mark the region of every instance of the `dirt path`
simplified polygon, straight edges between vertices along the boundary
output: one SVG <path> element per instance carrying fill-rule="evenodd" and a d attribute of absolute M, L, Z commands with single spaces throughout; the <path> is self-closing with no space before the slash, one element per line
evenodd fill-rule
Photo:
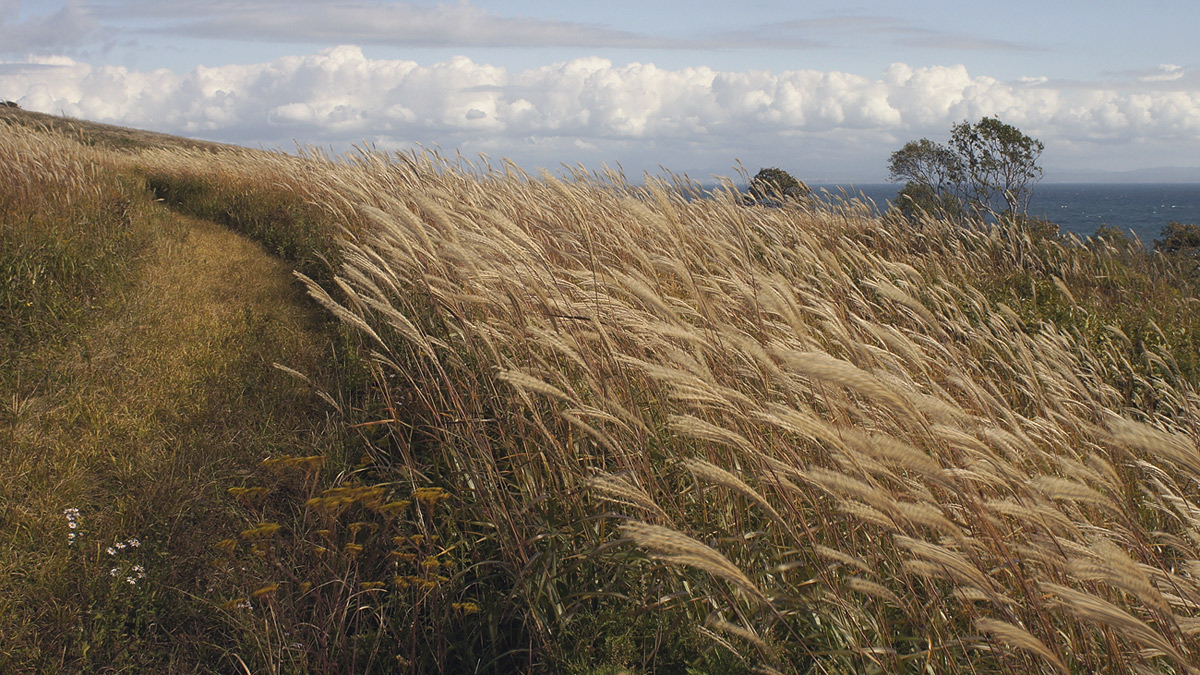
<path fill-rule="evenodd" d="M 65 348 L 35 396 L 12 404 L 19 412 L 9 430 L 9 452 L 0 453 L 0 474 L 8 481 L 0 497 L 0 633 L 9 644 L 20 645 L 21 654 L 0 649 L 0 668 L 32 664 L 82 671 L 117 652 L 137 663 L 136 649 L 146 652 L 145 665 L 167 652 L 177 656 L 181 641 L 195 644 L 194 652 L 214 647 L 206 592 L 213 591 L 212 545 L 241 524 L 226 490 L 254 472 L 263 456 L 286 454 L 320 454 L 328 448 L 327 408 L 307 386 L 271 366 L 278 361 L 320 379 L 330 346 L 318 312 L 294 284 L 289 268 L 253 243 L 217 225 L 164 211 L 138 281 L 113 308 L 111 318 Z M 133 538 L 141 544 L 136 563 L 127 560 L 122 575 L 136 564 L 148 578 L 141 592 L 153 594 L 135 603 L 104 574 L 118 568 L 109 546 Z M 68 530 L 67 509 L 78 509 L 76 530 Z"/>

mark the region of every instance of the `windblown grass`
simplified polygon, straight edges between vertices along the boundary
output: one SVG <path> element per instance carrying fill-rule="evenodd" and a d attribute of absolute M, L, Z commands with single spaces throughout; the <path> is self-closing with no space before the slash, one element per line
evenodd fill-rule
<path fill-rule="evenodd" d="M 329 166 L 323 182 L 372 225 L 346 236 L 337 303 L 315 283 L 309 291 L 372 345 L 378 385 L 396 405 L 391 424 L 403 440 L 394 462 L 440 481 L 485 526 L 463 551 L 499 563 L 508 576 L 512 607 L 558 663 L 582 663 L 603 637 L 571 638 L 580 616 L 606 612 L 692 626 L 689 634 L 748 663 L 785 671 L 1192 672 L 1200 665 L 1196 634 L 1199 593 L 1195 371 L 1180 367 L 1175 349 L 1189 345 L 1159 326 L 1131 341 L 1122 322 L 1126 295 L 1110 306 L 1089 299 L 1088 281 L 1132 269 L 1100 245 L 1032 239 L 1017 228 L 961 229 L 932 219 L 916 223 L 874 218 L 852 203 L 825 210 L 747 208 L 729 191 L 691 199 L 686 184 L 627 185 L 617 174 L 529 177 L 510 165 L 475 167 L 425 154 L 393 160 L 366 153 Z M 1190 317 L 1190 299 L 1149 261 L 1137 270 L 1161 317 Z M 697 643 L 644 636 L 647 652 L 623 665 L 649 666 Z"/>
<path fill-rule="evenodd" d="M 1197 322 L 1193 285 L 1172 262 L 1108 240 L 1050 240 L 1010 226 L 964 228 L 930 218 L 915 222 L 875 217 L 854 202 L 816 209 L 748 207 L 731 189 L 703 195 L 685 179 L 669 177 L 636 187 L 614 172 L 530 176 L 508 162 L 472 164 L 432 153 L 389 155 L 365 151 L 345 156 L 149 148 L 103 157 L 174 208 L 220 222 L 249 235 L 297 268 L 311 296 L 343 325 L 330 348 L 336 359 L 281 359 L 297 384 L 308 378 L 345 434 L 247 443 L 258 463 L 217 481 L 226 497 L 203 504 L 228 516 L 208 534 L 214 592 L 192 606 L 213 609 L 210 622 L 189 623 L 227 663 L 268 671 L 603 671 L 607 669 L 726 672 L 1196 672 L 1200 667 L 1200 453 L 1197 449 Z M 272 417 L 282 385 L 272 380 L 268 402 L 247 419 Z M 339 386 L 312 375 L 331 365 L 341 371 Z"/>

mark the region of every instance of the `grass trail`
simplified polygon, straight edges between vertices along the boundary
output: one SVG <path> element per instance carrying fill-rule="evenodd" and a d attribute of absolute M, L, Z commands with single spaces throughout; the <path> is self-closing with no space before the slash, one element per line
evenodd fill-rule
<path fill-rule="evenodd" d="M 305 386 L 271 366 L 276 361 L 318 377 L 330 345 L 316 312 L 293 284 L 289 268 L 246 239 L 212 223 L 155 209 L 154 237 L 139 258 L 136 281 L 109 305 L 93 328 L 37 358 L 9 403 L 12 407 L 0 472 L 8 481 L 0 496 L 0 572 L 0 633 L 27 653 L 0 652 L 0 662 L 86 669 L 114 659 L 131 665 L 161 663 L 163 659 L 224 659 L 220 636 L 202 634 L 214 625 L 209 616 L 224 585 L 213 565 L 212 543 L 242 527 L 225 491 L 254 472 L 265 455 L 324 453 L 327 407 Z M 77 539 L 69 546 L 66 509 L 79 509 Z M 109 548 L 132 537 L 142 546 L 108 554 Z"/>

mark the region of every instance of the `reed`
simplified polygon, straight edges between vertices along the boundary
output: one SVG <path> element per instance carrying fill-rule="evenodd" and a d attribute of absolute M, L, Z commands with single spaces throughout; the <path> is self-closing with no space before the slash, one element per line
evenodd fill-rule
<path fill-rule="evenodd" d="M 1195 485 L 1194 380 L 1174 366 L 1169 339 L 1150 341 L 1141 353 L 1109 338 L 1116 315 L 1081 289 L 1087 276 L 1123 268 L 1102 251 L 1066 241 L 1031 242 L 1016 228 L 964 229 L 931 219 L 912 224 L 870 217 L 852 202 L 827 210 L 747 208 L 726 190 L 694 200 L 685 181 L 653 180 L 637 188 L 612 175 L 577 172 L 535 178 L 505 167 L 477 166 L 426 154 L 398 159 L 373 155 L 330 163 L 326 171 L 357 194 L 372 224 L 347 239 L 341 304 L 310 283 L 313 295 L 354 325 L 366 325 L 382 360 L 403 365 L 427 402 L 419 426 L 460 490 L 497 522 L 493 554 L 533 580 L 515 599 L 550 634 L 569 630 L 573 618 L 551 586 L 621 592 L 638 613 L 638 587 L 652 577 L 675 601 L 645 601 L 663 618 L 681 613 L 702 628 L 710 610 L 737 615 L 747 662 L 819 671 L 921 665 L 939 670 L 1088 670 L 1119 656 L 1121 667 L 1189 671 L 1200 654 L 1181 629 L 1193 615 L 1165 600 L 1198 601 L 1192 581 L 1167 591 L 1167 577 L 1198 559 L 1193 545 L 1173 547 L 1169 562 L 1152 542 L 1171 532 L 1182 545 L 1196 522 L 1182 486 Z M 597 526 L 602 504 L 628 507 L 631 521 L 610 513 L 620 527 Z M 1006 292 L 1017 278 L 1029 280 L 1033 295 Z M 558 562 L 591 549 L 585 563 L 566 569 Z M 745 604 L 733 590 L 769 606 L 767 611 Z M 1119 550 L 1104 563 L 1085 551 Z M 876 619 L 875 600 L 891 608 L 885 621 Z M 652 555 L 630 575 L 639 549 Z M 1168 476 L 1150 489 L 1146 475 Z M 1166 305 L 1188 301 L 1163 292 Z M 551 640 L 547 653 L 570 648 Z"/>
<path fill-rule="evenodd" d="M 386 154 L 365 149 L 345 155 L 143 150 L 124 158 L 163 198 L 241 229 L 291 261 L 310 297 L 337 320 L 365 392 L 359 398 L 331 395 L 365 445 L 364 462 L 303 478 L 280 477 L 272 514 L 291 509 L 289 527 L 257 544 L 288 578 L 254 578 L 261 603 L 243 617 L 260 665 L 323 669 L 392 665 L 413 670 L 522 668 L 589 672 L 601 667 L 790 672 L 1196 672 L 1200 667 L 1200 533 L 1195 288 L 1171 263 L 1098 242 L 1032 238 L 1017 225 L 978 226 L 874 216 L 857 202 L 775 208 L 748 206 L 728 186 L 704 195 L 686 176 L 651 177 L 635 186 L 618 172 L 571 169 L 534 176 L 509 163 L 424 152 Z M 336 638 L 300 656 L 279 647 L 299 625 Z M 234 536 L 237 550 L 252 555 L 258 538 Z M 378 508 L 406 500 L 402 516 Z"/>

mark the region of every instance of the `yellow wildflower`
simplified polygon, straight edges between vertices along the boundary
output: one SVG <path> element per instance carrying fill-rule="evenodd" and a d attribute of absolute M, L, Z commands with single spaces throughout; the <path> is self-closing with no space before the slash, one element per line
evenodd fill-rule
<path fill-rule="evenodd" d="M 411 500 L 399 500 L 383 504 L 377 508 L 377 511 L 386 516 L 396 516 L 411 504 Z"/>
<path fill-rule="evenodd" d="M 248 539 L 266 538 L 272 536 L 282 527 L 277 523 L 263 522 L 254 527 L 241 532 L 242 537 Z"/>
<path fill-rule="evenodd" d="M 413 498 L 424 504 L 428 507 L 433 508 L 439 502 L 450 498 L 450 494 L 442 488 L 438 487 L 422 487 L 416 489 L 413 493 Z"/>

